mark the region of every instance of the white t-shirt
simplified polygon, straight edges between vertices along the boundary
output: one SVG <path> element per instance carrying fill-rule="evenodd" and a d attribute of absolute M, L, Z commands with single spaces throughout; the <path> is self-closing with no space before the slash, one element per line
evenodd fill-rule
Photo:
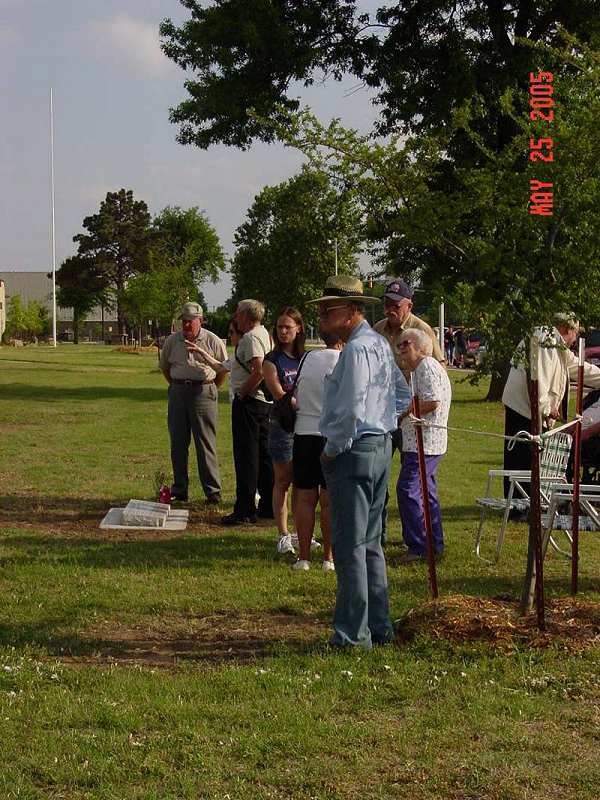
<path fill-rule="evenodd" d="M 438 406 L 434 411 L 427 414 L 422 414 L 422 418 L 428 422 L 438 425 L 447 426 L 451 400 L 451 385 L 445 369 L 438 361 L 431 357 L 425 357 L 412 373 L 412 383 L 413 393 L 418 396 L 421 400 L 438 401 Z M 443 455 L 447 449 L 447 428 L 431 428 L 425 425 L 422 429 L 425 455 Z M 407 416 L 401 423 L 402 437 L 402 449 L 406 452 L 417 452 L 417 447 L 415 427 Z"/>
<path fill-rule="evenodd" d="M 231 389 L 234 393 L 238 392 L 248 379 L 251 367 L 251 362 L 254 357 L 264 357 L 272 348 L 269 332 L 260 324 L 244 334 L 237 347 L 237 359 L 235 358 L 231 361 L 230 382 Z M 252 395 L 256 400 L 266 401 L 262 389 L 257 389 Z M 238 363 L 238 359 L 245 365 L 246 369 Z"/>
<path fill-rule="evenodd" d="M 312 435 L 321 436 L 319 429 L 319 422 L 322 414 L 324 391 L 324 378 L 331 373 L 337 364 L 341 351 L 327 348 L 327 349 L 309 351 L 304 359 L 294 393 L 297 403 L 297 414 L 295 428 L 295 433 L 299 435 Z"/>

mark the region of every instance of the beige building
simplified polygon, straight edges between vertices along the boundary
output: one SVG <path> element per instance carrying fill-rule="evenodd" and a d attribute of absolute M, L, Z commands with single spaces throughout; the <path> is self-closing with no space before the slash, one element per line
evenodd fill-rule
<path fill-rule="evenodd" d="M 4 330 L 6 310 L 10 302 L 11 297 L 18 294 L 25 305 L 34 299 L 45 305 L 48 309 L 51 319 L 52 315 L 52 281 L 47 272 L 30 272 L 11 270 L 0 270 L 0 299 L 4 312 L 0 308 L 0 338 Z M 104 323 L 104 339 L 115 338 L 118 330 L 115 312 L 97 307 L 89 313 L 80 328 L 80 337 L 101 341 L 103 337 L 103 321 Z M 72 309 L 57 308 L 57 337 L 65 339 L 71 338 L 73 333 L 73 316 Z M 4 291 L 4 299 L 1 298 Z"/>
<path fill-rule="evenodd" d="M 0 278 L 0 340 L 4 333 L 6 326 L 6 307 L 5 290 L 5 286 L 4 281 Z"/>

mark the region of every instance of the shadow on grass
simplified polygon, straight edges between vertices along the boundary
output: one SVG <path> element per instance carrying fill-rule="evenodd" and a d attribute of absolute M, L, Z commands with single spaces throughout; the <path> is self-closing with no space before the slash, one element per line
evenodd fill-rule
<path fill-rule="evenodd" d="M 2 567 L 36 565 L 49 562 L 54 566 L 64 565 L 71 567 L 75 564 L 88 569 L 145 569 L 167 570 L 173 567 L 195 569 L 205 573 L 228 562 L 234 562 L 237 571 L 256 570 L 257 560 L 266 565 L 276 561 L 274 542 L 271 538 L 259 537 L 249 528 L 248 532 L 226 531 L 220 536 L 195 537 L 186 534 L 175 537 L 163 538 L 161 533 L 114 531 L 103 531 L 95 538 L 77 537 L 26 535 L 9 536 L 4 543 L 19 552 L 0 559 Z M 146 534 L 143 539 L 136 538 L 115 540 L 108 537 L 115 533 L 125 537 L 142 533 Z"/>
<path fill-rule="evenodd" d="M 73 400 L 89 401 L 94 400 L 103 400 L 117 398 L 149 403 L 160 401 L 166 403 L 166 389 L 153 387 L 93 386 L 70 387 L 13 383 L 2 387 L 2 400 L 20 400 L 30 402 L 59 402 Z"/>

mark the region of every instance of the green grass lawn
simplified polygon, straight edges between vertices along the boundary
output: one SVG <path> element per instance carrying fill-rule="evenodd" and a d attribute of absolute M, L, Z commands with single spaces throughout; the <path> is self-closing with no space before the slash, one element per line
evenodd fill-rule
<path fill-rule="evenodd" d="M 120 353 L 101 346 L 64 346 L 0 350 L 0 798 L 195 800 L 199 798 L 398 798 L 467 800 L 529 798 L 596 799 L 599 784 L 600 686 L 597 648 L 570 654 L 559 641 L 544 650 L 517 644 L 501 653 L 482 643 L 454 644 L 424 632 L 406 646 L 379 649 L 370 654 L 331 654 L 326 645 L 335 592 L 335 575 L 295 572 L 275 553 L 276 529 L 254 526 L 232 531 L 214 525 L 215 516 L 230 510 L 234 488 L 227 390 L 220 392 L 219 446 L 224 492 L 223 508 L 208 512 L 202 501 L 197 476 L 193 476 L 191 522 L 185 534 L 100 532 L 97 525 L 108 508 L 134 497 L 152 499 L 154 471 L 169 467 L 165 385 L 154 356 Z M 438 575 L 441 595 L 519 596 L 524 565 L 526 528 L 511 524 L 500 564 L 491 568 L 473 557 L 472 543 L 478 517 L 474 499 L 482 492 L 488 467 L 501 465 L 502 440 L 454 432 L 439 474 L 447 547 Z M 397 513 L 392 513 L 388 555 L 391 604 L 395 619 L 428 599 L 426 567 L 398 565 L 400 532 Z M 501 432 L 503 420 L 501 406 L 482 402 L 486 387 L 472 387 L 455 371 L 451 425 Z M 581 534 L 581 584 L 583 598 L 598 602 L 600 550 L 597 534 Z M 567 595 L 571 563 L 550 553 L 546 566 L 547 597 Z"/>

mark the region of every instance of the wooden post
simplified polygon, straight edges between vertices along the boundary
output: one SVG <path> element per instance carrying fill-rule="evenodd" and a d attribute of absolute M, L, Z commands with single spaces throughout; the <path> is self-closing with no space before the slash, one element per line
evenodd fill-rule
<path fill-rule="evenodd" d="M 572 521 L 572 549 L 571 572 L 571 593 L 575 595 L 578 591 L 579 536 L 580 494 L 580 474 L 581 452 L 582 424 L 580 419 L 575 426 L 574 450 L 573 486 Z M 584 340 L 582 336 L 579 340 L 579 356 L 576 403 L 576 415 L 582 415 L 583 391 L 584 363 Z"/>
<path fill-rule="evenodd" d="M 417 448 L 424 515 L 430 587 L 433 599 L 438 599 L 438 590 L 434 548 L 427 480 L 427 476 L 423 440 L 423 434 L 421 425 L 415 424 L 416 434 Z M 413 394 L 413 412 L 416 417 L 420 419 L 420 407 L 418 395 Z"/>

